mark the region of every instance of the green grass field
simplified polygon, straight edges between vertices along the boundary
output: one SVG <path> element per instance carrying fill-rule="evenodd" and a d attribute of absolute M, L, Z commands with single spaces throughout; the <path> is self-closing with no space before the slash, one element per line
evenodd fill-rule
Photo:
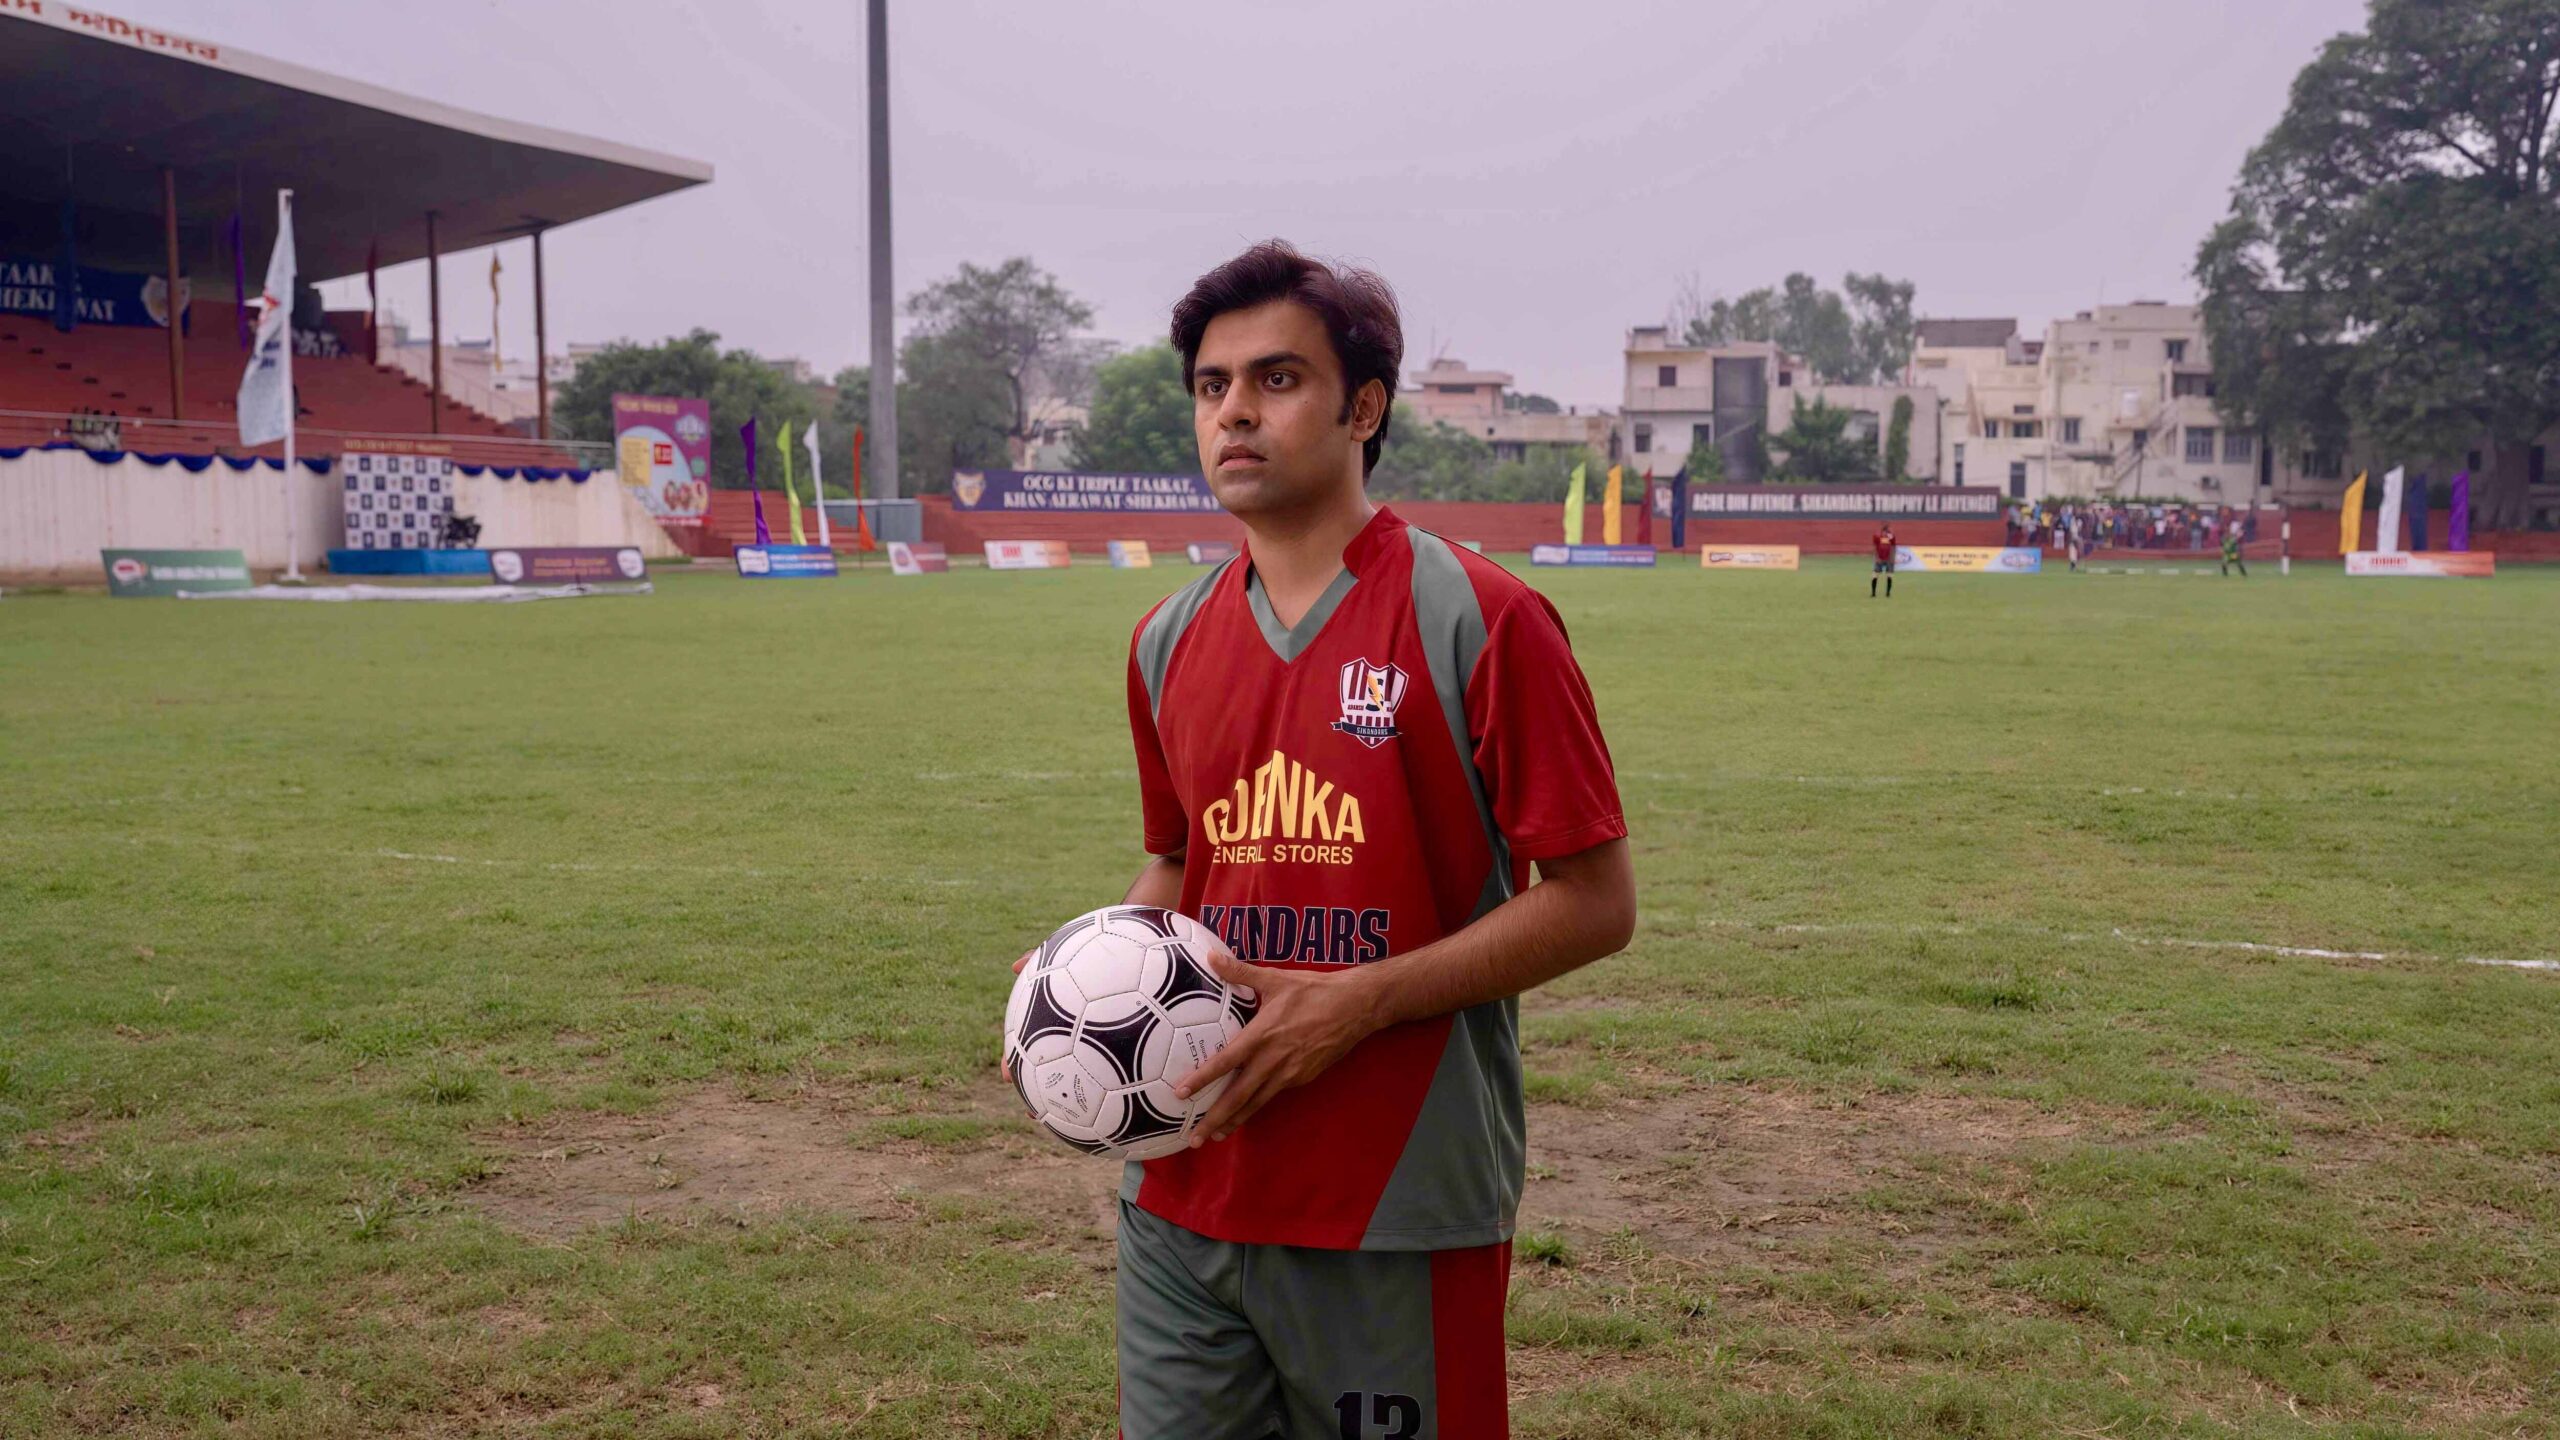
<path fill-rule="evenodd" d="M 677 573 L 652 597 L 506 607 L 260 606 L 11 595 L 0 617 L 0 1436 L 1097 1436 L 1111 1433 L 1109 1167 L 1032 1136 L 991 1075 L 1007 960 L 1062 918 L 1117 897 L 1139 858 L 1121 664 L 1134 618 L 1187 572 L 1074 572 L 778 585 Z M 2489 582 L 1906 576 L 1890 605 L 1836 561 L 1793 575 L 1537 572 L 1576 636 L 1622 773 L 1644 902 L 1634 947 L 1526 1001 L 1533 1163 L 1510 1309 L 1520 1436 L 2515 1436 L 2560 1434 L 2560 974 L 2468 962 L 2560 958 L 2560 571 L 2515 570 Z"/>

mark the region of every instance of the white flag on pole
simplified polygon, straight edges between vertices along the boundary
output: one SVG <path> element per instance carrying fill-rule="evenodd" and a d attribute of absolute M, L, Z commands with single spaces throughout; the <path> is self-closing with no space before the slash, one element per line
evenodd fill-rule
<path fill-rule="evenodd" d="M 291 347 L 290 313 L 296 275 L 290 192 L 279 192 L 279 231 L 264 281 L 253 352 L 237 394 L 237 415 L 242 445 L 253 446 L 284 439 L 292 429 L 294 407 L 290 371 Z"/>
<path fill-rule="evenodd" d="M 2395 554 L 2403 550 L 2402 517 L 2405 476 L 2405 468 L 2395 467 L 2384 476 L 2384 490 L 2372 548 L 2380 553 Z"/>
<path fill-rule="evenodd" d="M 823 489 L 821 453 L 815 420 L 813 418 L 802 433 L 811 471 L 813 496 L 818 510 L 819 545 L 831 549 L 831 538 Z"/>

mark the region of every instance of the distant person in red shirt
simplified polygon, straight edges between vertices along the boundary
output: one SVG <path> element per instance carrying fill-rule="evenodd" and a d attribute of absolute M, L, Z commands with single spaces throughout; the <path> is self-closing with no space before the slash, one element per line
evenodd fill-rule
<path fill-rule="evenodd" d="M 1897 543 L 1890 522 L 1885 522 L 1872 538 L 1874 561 L 1870 584 L 1870 595 L 1873 599 L 1877 593 L 1877 579 L 1881 576 L 1884 596 L 1890 599 L 1898 551 Z"/>
<path fill-rule="evenodd" d="M 1120 1429 L 1125 1440 L 1403 1435 L 1499 1440 L 1508 1435 L 1503 1314 L 1526 1142 L 1516 996 L 1625 946 L 1637 906 L 1623 809 L 1589 689 L 1553 605 L 1511 572 L 1372 503 L 1365 482 L 1380 453 L 1403 355 L 1395 298 L 1378 276 L 1316 261 L 1277 241 L 1258 245 L 1202 276 L 1172 312 L 1203 472 L 1219 504 L 1247 529 L 1246 552 L 1158 603 L 1134 633 L 1126 679 L 1147 860 L 1125 900 L 1191 915 L 1224 941 L 1212 968 L 1260 997 L 1242 1036 L 1181 1082 L 1177 1096 L 1227 1077 L 1186 1152 L 1128 1166 L 1120 1192 L 1116 1289 Z"/>

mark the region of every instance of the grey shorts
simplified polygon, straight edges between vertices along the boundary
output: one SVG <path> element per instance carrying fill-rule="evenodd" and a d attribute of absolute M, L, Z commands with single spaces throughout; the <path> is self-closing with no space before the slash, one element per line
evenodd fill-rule
<path fill-rule="evenodd" d="M 1509 1273 L 1510 1243 L 1444 1251 L 1348 1251 L 1225 1242 L 1203 1236 L 1121 1202 L 1117 1296 L 1120 1433 L 1126 1440 L 1503 1440 L 1508 1434 L 1503 1315 Z"/>

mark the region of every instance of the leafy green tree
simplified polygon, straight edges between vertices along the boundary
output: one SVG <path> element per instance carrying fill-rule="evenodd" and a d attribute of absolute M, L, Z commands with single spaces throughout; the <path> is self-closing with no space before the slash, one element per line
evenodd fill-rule
<path fill-rule="evenodd" d="M 2514 456 L 2560 418 L 2560 0 L 2372 0 L 2366 32 L 2338 36 L 2296 78 L 2287 112 L 2242 166 L 2229 217 L 2202 244 L 2196 265 L 2221 408 L 2287 443 L 2334 451 L 2355 438 L 2392 457 L 2450 456 L 2483 444 L 2492 460 L 2473 488 L 2486 526 L 2521 526 L 2530 514 L 2524 467 Z"/>
<path fill-rule="evenodd" d="M 1885 445 L 1883 473 L 1885 479 L 1894 483 L 1904 483 L 1909 479 L 1910 435 L 1914 414 L 1914 403 L 1908 394 L 1897 396 L 1893 404 Z"/>
<path fill-rule="evenodd" d="M 1700 299 L 1693 282 L 1685 282 L 1675 307 L 1689 315 L 1682 335 L 1689 346 L 1711 346 L 1745 342 L 1771 342 L 1806 361 L 1816 379 L 1827 384 L 1895 383 L 1902 375 L 1917 339 L 1912 307 L 1917 288 L 1910 281 L 1853 272 L 1845 277 L 1846 298 L 1801 272 L 1788 275 L 1781 286 L 1755 289 L 1735 299 Z"/>
<path fill-rule="evenodd" d="M 954 469 L 1002 468 L 1008 463 L 1014 382 L 981 352 L 946 335 L 917 334 L 902 344 L 899 395 L 899 434 L 902 489 L 911 494 L 947 493 Z"/>
<path fill-rule="evenodd" d="M 1513 412 L 1537 414 L 1558 414 L 1563 412 L 1563 406 L 1551 397 L 1535 393 L 1512 392 L 1504 396 L 1505 408 Z"/>
<path fill-rule="evenodd" d="M 1916 344 L 1916 325 L 1912 309 L 1917 287 L 1910 280 L 1894 280 L 1880 273 L 1864 274 L 1850 271 L 1843 282 L 1852 319 L 1857 384 L 1901 384 Z"/>
<path fill-rule="evenodd" d="M 1846 304 L 1838 293 L 1821 287 L 1811 276 L 1798 272 L 1785 277 L 1778 303 L 1778 323 L 1772 338 L 1788 353 L 1802 357 L 1818 378 L 1826 383 L 1862 383 L 1854 328 Z"/>
<path fill-rule="evenodd" d="M 1716 486 L 1726 483 L 1726 465 L 1722 450 L 1717 445 L 1696 438 L 1682 466 L 1691 485 Z"/>
<path fill-rule="evenodd" d="M 1702 312 L 1691 316 L 1684 332 L 1685 342 L 1692 346 L 1715 346 L 1744 342 L 1766 342 L 1775 338 L 1779 321 L 1777 291 L 1764 286 L 1731 301 L 1719 297 L 1707 303 Z"/>
<path fill-rule="evenodd" d="M 1767 442 L 1783 456 L 1776 478 L 1785 482 L 1822 484 L 1875 481 L 1877 454 L 1872 441 L 1849 432 L 1856 411 L 1819 401 L 1808 402 L 1800 393 L 1794 397 L 1789 429 Z"/>
<path fill-rule="evenodd" d="M 574 376 L 562 386 L 555 401 L 554 422 L 569 439 L 609 441 L 612 437 L 612 396 L 618 393 L 707 398 L 712 413 L 712 485 L 716 488 L 745 488 L 745 458 L 739 428 L 751 415 L 759 422 L 759 441 L 766 451 L 757 457 L 759 475 L 770 487 L 778 484 L 771 438 L 787 420 L 796 427 L 813 419 L 818 408 L 810 390 L 744 349 L 720 350 L 718 334 L 698 327 L 686 335 L 646 346 L 627 341 L 613 343 L 582 362 Z"/>
<path fill-rule="evenodd" d="M 1005 408 L 999 420 L 1002 438 L 1026 443 L 1033 435 L 1033 408 L 1044 395 L 1080 395 L 1091 378 L 1093 355 L 1076 337 L 1091 321 L 1093 312 L 1026 257 L 1013 257 L 990 269 L 964 263 L 952 277 L 936 282 L 908 299 L 907 310 L 916 323 L 910 343 L 932 341 L 929 357 L 943 378 L 965 375 L 973 404 L 985 375 L 999 377 Z M 979 418 L 974 412 L 948 416 L 952 423 L 932 434 L 938 449 L 917 454 L 938 456 L 941 441 L 967 448 L 962 434 L 975 435 Z M 919 378 L 903 347 L 900 359 L 910 381 Z M 900 431 L 903 449 L 908 428 L 902 392 Z"/>
<path fill-rule="evenodd" d="M 1488 443 L 1463 431 L 1406 411 L 1393 416 L 1378 463 L 1368 478 L 1369 492 L 1373 498 L 1439 500 L 1472 498 L 1479 481 L 1493 469 L 1496 461 Z"/>
<path fill-rule="evenodd" d="M 1076 465 L 1082 470 L 1150 473 L 1198 473 L 1200 460 L 1193 420 L 1193 406 L 1182 385 L 1180 355 L 1170 345 L 1157 344 L 1115 356 L 1096 368 L 1089 421 L 1076 443 Z"/>

